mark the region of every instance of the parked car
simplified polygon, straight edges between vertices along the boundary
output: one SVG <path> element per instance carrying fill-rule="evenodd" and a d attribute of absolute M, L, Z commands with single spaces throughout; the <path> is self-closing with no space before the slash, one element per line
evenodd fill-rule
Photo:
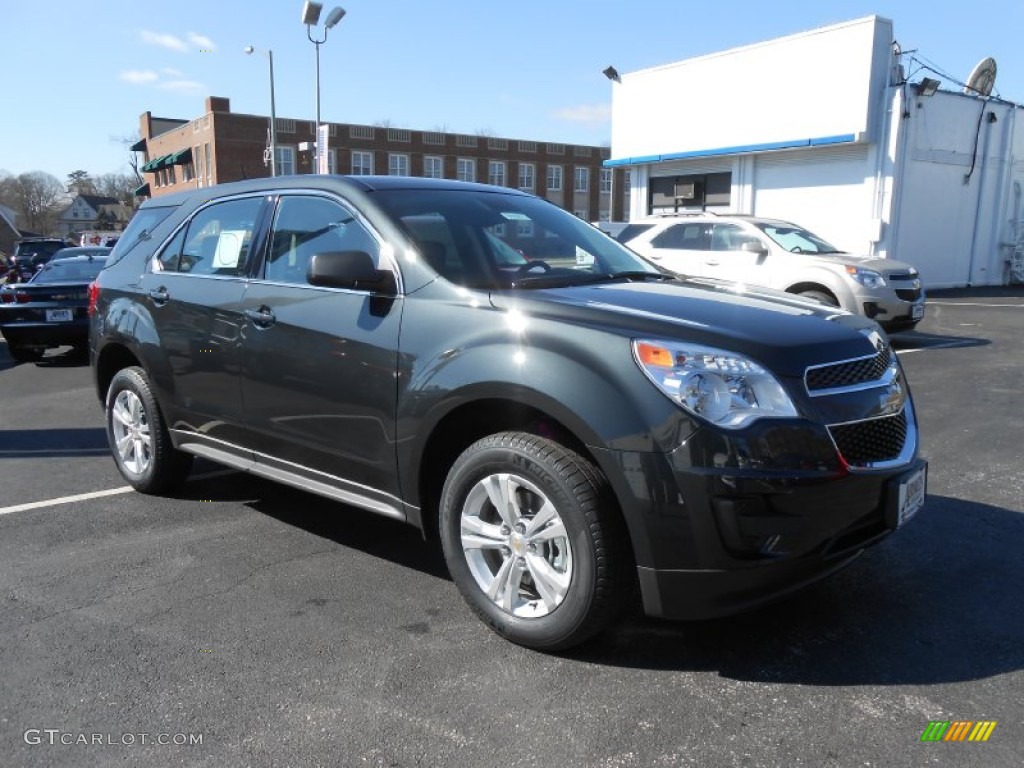
<path fill-rule="evenodd" d="M 676 273 L 721 279 L 769 287 L 812 298 L 873 319 L 889 332 L 910 330 L 924 317 L 925 293 L 918 271 L 910 264 L 887 259 L 865 257 L 843 252 L 820 237 L 797 225 L 781 220 L 735 215 L 706 215 L 657 218 L 630 223 L 616 238 L 645 258 Z"/>
<path fill-rule="evenodd" d="M 15 249 L 10 261 L 10 270 L 8 276 L 8 283 L 25 282 L 44 264 L 50 260 L 59 250 L 66 248 L 69 244 L 64 240 L 57 238 L 27 238 L 21 240 L 16 244 Z"/>
<path fill-rule="evenodd" d="M 601 630 L 638 588 L 647 614 L 673 618 L 706 618 L 748 608 L 834 572 L 912 517 L 923 506 L 926 478 L 910 391 L 898 359 L 873 321 L 780 292 L 682 280 L 650 265 L 600 231 L 547 201 L 510 189 L 429 178 L 323 176 L 265 178 L 158 197 L 143 204 L 96 281 L 91 296 L 90 357 L 114 460 L 126 481 L 143 493 L 165 493 L 184 480 L 196 455 L 415 525 L 440 540 L 452 578 L 467 602 L 486 624 L 513 642 L 544 650 L 566 649 Z"/>
<path fill-rule="evenodd" d="M 26 282 L 0 287 L 0 331 L 6 340 L 9 354 L 18 362 L 30 362 L 39 360 L 48 348 L 71 345 L 83 353 L 87 347 L 88 333 L 88 286 L 98 275 L 111 249 L 99 247 L 61 249 Z"/>

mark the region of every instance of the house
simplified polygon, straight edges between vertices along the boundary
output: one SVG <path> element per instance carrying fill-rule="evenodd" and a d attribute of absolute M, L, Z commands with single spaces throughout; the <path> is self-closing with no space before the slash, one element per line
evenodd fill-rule
<path fill-rule="evenodd" d="M 0 254 L 10 257 L 14 250 L 15 243 L 22 237 L 16 225 L 16 213 L 10 208 L 0 204 Z"/>
<path fill-rule="evenodd" d="M 70 204 L 58 217 L 59 232 L 64 235 L 87 229 L 123 230 L 132 215 L 132 209 L 112 197 L 80 193 L 75 196 Z"/>
<path fill-rule="evenodd" d="M 612 86 L 612 153 L 605 166 L 632 170 L 629 218 L 698 211 L 749 214 L 795 221 L 846 251 L 909 262 L 919 269 L 928 288 L 1002 284 L 1024 278 L 1024 121 L 1021 107 L 990 92 L 996 66 L 987 58 L 960 82 L 936 71 L 927 61 L 901 49 L 891 20 L 873 16 L 622 75 Z"/>

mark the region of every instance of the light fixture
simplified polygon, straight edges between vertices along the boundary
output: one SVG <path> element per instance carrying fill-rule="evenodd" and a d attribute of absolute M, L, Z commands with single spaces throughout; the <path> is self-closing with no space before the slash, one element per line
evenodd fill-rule
<path fill-rule="evenodd" d="M 303 6 L 302 15 L 302 23 L 308 25 L 317 25 L 323 7 L 323 3 L 306 0 Z"/>
<path fill-rule="evenodd" d="M 330 29 L 340 22 L 345 15 L 345 10 L 339 6 L 331 10 L 325 21 L 325 28 Z"/>
<path fill-rule="evenodd" d="M 941 84 L 941 81 L 932 78 L 924 77 L 916 86 L 918 95 L 922 97 L 929 97 L 935 94 Z"/>
<path fill-rule="evenodd" d="M 620 76 L 617 70 L 613 66 L 609 66 L 603 70 L 603 74 L 610 80 L 616 82 L 621 82 Z"/>

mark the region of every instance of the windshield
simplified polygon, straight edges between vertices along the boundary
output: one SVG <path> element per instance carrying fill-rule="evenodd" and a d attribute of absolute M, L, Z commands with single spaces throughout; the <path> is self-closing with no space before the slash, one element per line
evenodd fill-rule
<path fill-rule="evenodd" d="M 105 263 L 105 258 L 98 258 L 86 259 L 76 258 L 74 259 L 63 259 L 50 261 L 35 275 L 31 282 L 34 284 L 64 282 L 90 282 L 96 278 Z"/>
<path fill-rule="evenodd" d="M 754 222 L 756 226 L 781 247 L 788 251 L 796 253 L 841 253 L 837 248 L 822 238 L 798 226 L 783 222 Z"/>
<path fill-rule="evenodd" d="M 629 251 L 596 228 L 552 204 L 537 198 L 498 191 L 441 189 L 379 190 L 374 196 L 384 210 L 403 228 L 417 245 L 424 259 L 442 276 L 452 282 L 469 287 L 492 288 L 535 288 L 586 283 L 610 279 L 664 279 L 665 274 Z"/>

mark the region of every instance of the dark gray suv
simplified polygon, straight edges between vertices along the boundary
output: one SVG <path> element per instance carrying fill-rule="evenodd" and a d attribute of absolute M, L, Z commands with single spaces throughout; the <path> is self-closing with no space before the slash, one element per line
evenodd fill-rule
<path fill-rule="evenodd" d="M 731 284 L 676 278 L 648 264 L 598 230 L 546 201 L 505 188 L 417 178 L 304 176 L 250 181 L 157 198 L 143 205 L 90 291 L 92 366 L 115 460 L 126 480 L 143 493 L 166 493 L 186 478 L 193 455 L 203 457 L 418 526 L 428 538 L 439 536 L 453 580 L 471 607 L 489 626 L 516 643 L 544 650 L 566 649 L 600 631 L 638 590 L 647 614 L 678 618 L 707 618 L 747 608 L 833 572 L 913 516 L 924 503 L 926 464 L 918 455 L 917 425 L 907 383 L 886 337 L 872 321 L 769 290 L 741 292 Z"/>

